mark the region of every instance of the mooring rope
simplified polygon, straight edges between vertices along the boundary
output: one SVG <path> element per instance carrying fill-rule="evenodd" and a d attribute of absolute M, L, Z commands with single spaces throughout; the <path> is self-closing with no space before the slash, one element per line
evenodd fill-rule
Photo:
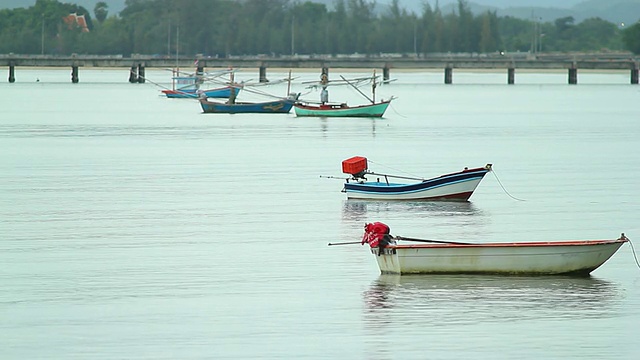
<path fill-rule="evenodd" d="M 403 118 L 407 118 L 408 117 L 404 115 L 400 113 L 399 113 L 393 105 L 391 102 L 389 105 L 394 112 L 396 114 Z"/>
<path fill-rule="evenodd" d="M 628 240 L 632 250 L 632 253 L 634 257 L 635 262 L 638 268 L 640 269 L 640 262 L 639 262 L 633 245 L 630 239 L 627 238 L 627 240 Z"/>
<path fill-rule="evenodd" d="M 517 198 L 511 195 L 505 188 L 498 177 L 496 172 L 494 168 L 492 168 L 491 171 L 495 177 L 503 191 L 510 197 L 515 200 L 520 201 L 525 201 L 527 200 Z"/>

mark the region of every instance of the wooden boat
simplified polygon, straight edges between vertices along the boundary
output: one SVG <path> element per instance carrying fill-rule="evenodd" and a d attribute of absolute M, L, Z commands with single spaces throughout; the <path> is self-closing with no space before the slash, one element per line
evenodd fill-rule
<path fill-rule="evenodd" d="M 228 85 L 205 90 L 201 87 L 208 82 L 220 83 L 219 78 L 228 74 L 233 74 L 234 69 L 228 69 L 212 72 L 202 72 L 197 69 L 192 73 L 183 72 L 176 68 L 172 69 L 173 74 L 172 79 L 172 88 L 160 90 L 168 98 L 197 98 L 201 96 L 205 96 L 211 98 L 229 98 L 233 89 L 237 96 L 243 85 L 232 83 Z"/>
<path fill-rule="evenodd" d="M 291 97 L 272 101 L 249 103 L 251 102 L 229 102 L 213 101 L 203 98 L 199 99 L 202 109 L 204 113 L 225 113 L 229 114 L 244 113 L 289 113 L 295 101 L 295 97 Z"/>
<path fill-rule="evenodd" d="M 321 101 L 317 103 L 306 101 L 300 101 L 294 104 L 296 116 L 303 117 L 382 117 L 391 102 L 394 98 L 377 102 L 375 99 L 375 89 L 377 85 L 375 71 L 372 77 L 349 80 L 341 76 L 342 80 L 329 80 L 326 74 L 322 74 L 320 82 L 311 87 L 322 86 L 321 97 Z M 330 103 L 328 100 L 328 93 L 327 86 L 338 84 L 346 84 L 351 86 L 355 89 L 362 95 L 369 100 L 369 104 L 350 106 L 345 103 Z M 358 88 L 357 84 L 363 82 L 364 80 L 372 82 L 372 97 L 367 96 Z"/>
<path fill-rule="evenodd" d="M 226 87 L 204 90 L 184 88 L 175 90 L 169 89 L 162 90 L 162 93 L 166 95 L 167 98 L 197 98 L 203 96 L 210 98 L 229 98 L 231 95 L 232 86 L 226 86 Z M 236 88 L 236 92 L 240 92 L 240 88 Z"/>
<path fill-rule="evenodd" d="M 586 276 L 606 262 L 629 239 L 623 234 L 616 240 L 582 240 L 531 242 L 481 243 L 454 242 L 408 238 L 390 235 L 388 226 L 379 222 L 365 225 L 365 233 L 362 242 L 370 245 L 371 252 L 375 257 L 382 274 L 483 274 L 526 275 L 565 275 Z M 399 241 L 420 242 L 420 244 L 398 244 Z"/>
<path fill-rule="evenodd" d="M 488 164 L 483 167 L 469 169 L 465 168 L 461 171 L 427 179 L 416 178 L 378 173 L 369 171 L 366 158 L 357 156 L 342 161 L 343 172 L 352 176 L 346 179 L 342 192 L 346 193 L 348 199 L 397 200 L 434 200 L 467 201 L 471 196 L 483 178 L 492 169 L 492 164 Z M 376 181 L 369 181 L 366 176 L 376 176 Z M 411 182 L 400 182 L 394 179 L 411 180 Z"/>
<path fill-rule="evenodd" d="M 203 95 L 199 99 L 202 109 L 204 113 L 224 113 L 228 114 L 245 113 L 289 113 L 295 102 L 297 101 L 299 94 L 295 94 L 289 93 L 290 87 L 290 83 L 289 81 L 288 93 L 288 97 L 264 102 L 237 102 L 236 97 L 237 93 L 233 85 L 231 91 L 228 101 L 224 102 L 220 101 L 213 101 L 209 100 Z M 233 77 L 233 73 L 231 73 L 231 84 L 235 84 Z M 291 74 L 289 72 L 289 79 L 291 78 Z"/>
<path fill-rule="evenodd" d="M 391 101 L 392 100 L 388 100 L 376 103 L 353 106 L 349 106 L 345 103 L 325 103 L 321 104 L 301 103 L 295 103 L 295 115 L 301 117 L 382 117 L 384 114 Z"/>

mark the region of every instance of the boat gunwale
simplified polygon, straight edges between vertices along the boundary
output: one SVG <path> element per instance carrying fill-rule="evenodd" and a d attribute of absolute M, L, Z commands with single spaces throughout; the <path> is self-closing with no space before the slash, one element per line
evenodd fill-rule
<path fill-rule="evenodd" d="M 434 179 L 442 178 L 444 177 L 462 174 L 472 172 L 477 172 L 484 171 L 485 173 L 484 175 L 492 170 L 491 168 L 487 168 L 487 166 L 483 167 L 481 167 L 470 169 L 465 169 L 461 171 L 457 172 L 450 173 L 442 175 L 433 178 L 422 180 L 424 181 L 428 181 Z"/>
<path fill-rule="evenodd" d="M 376 103 L 356 105 L 355 106 L 351 106 L 346 103 L 328 103 L 324 105 L 310 105 L 310 103 L 301 102 L 297 102 L 293 107 L 314 111 L 327 111 L 329 112 L 334 111 L 347 110 L 351 110 L 370 107 L 388 104 L 392 101 L 390 100 L 387 100 Z"/>
<path fill-rule="evenodd" d="M 515 248 L 532 247 L 550 247 L 573 246 L 593 246 L 602 245 L 623 244 L 630 241 L 626 238 L 619 238 L 621 239 L 609 240 L 574 240 L 556 241 L 522 242 L 489 243 L 465 244 L 456 243 L 446 244 L 439 243 L 429 244 L 410 244 L 406 245 L 390 244 L 385 248 L 400 250 L 405 249 L 425 249 L 448 248 L 500 248 L 511 247 Z"/>
<path fill-rule="evenodd" d="M 455 172 L 438 176 L 413 182 L 401 183 L 392 183 L 386 184 L 385 182 L 373 181 L 369 181 L 361 183 L 355 182 L 351 182 L 347 181 L 345 184 L 360 186 L 378 186 L 382 187 L 401 186 L 408 186 L 420 184 L 444 179 L 448 177 L 452 177 L 462 175 L 468 175 L 471 173 L 473 173 L 482 179 L 492 169 L 488 169 L 485 167 L 480 167 L 472 169 L 467 169 L 457 172 Z M 474 177 L 467 179 L 450 181 L 453 182 L 457 182 L 461 181 L 472 180 L 476 178 Z M 373 175 L 384 176 L 384 174 L 366 173 L 364 175 Z M 393 178 L 393 175 L 385 175 Z"/>

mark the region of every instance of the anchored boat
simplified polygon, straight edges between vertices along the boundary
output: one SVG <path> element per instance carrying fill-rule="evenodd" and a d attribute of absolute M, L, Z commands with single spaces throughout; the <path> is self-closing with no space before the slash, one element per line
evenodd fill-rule
<path fill-rule="evenodd" d="M 380 222 L 365 224 L 365 232 L 361 244 L 368 243 L 382 274 L 488 274 L 521 275 L 567 275 L 586 276 L 602 265 L 625 243 L 630 240 L 623 233 L 618 239 L 606 240 L 584 240 L 525 242 L 500 242 L 474 243 L 408 238 L 390 235 L 388 226 Z M 398 242 L 409 242 L 403 245 Z"/>
<path fill-rule="evenodd" d="M 393 99 L 393 97 L 386 100 L 375 101 L 375 89 L 378 83 L 375 71 L 372 77 L 359 78 L 350 80 L 341 76 L 341 80 L 329 80 L 327 74 L 322 73 L 320 82 L 311 87 L 322 86 L 321 99 L 319 103 L 301 100 L 294 105 L 294 109 L 296 116 L 301 117 L 382 117 Z M 371 103 L 353 106 L 346 105 L 348 103 L 329 102 L 328 86 L 343 85 L 345 84 L 351 86 L 367 99 Z M 372 90 L 372 97 L 367 96 L 358 87 L 357 85 L 365 82 L 371 82 Z"/>
<path fill-rule="evenodd" d="M 342 172 L 352 176 L 346 180 L 342 191 L 346 193 L 348 199 L 402 200 L 448 200 L 467 201 L 473 193 L 483 178 L 492 169 L 492 164 L 488 164 L 483 167 L 469 169 L 465 168 L 461 171 L 427 179 L 377 173 L 368 170 L 367 158 L 356 156 L 342 161 Z M 370 181 L 368 177 L 374 177 L 376 181 Z"/>
<path fill-rule="evenodd" d="M 303 103 L 295 103 L 295 112 L 297 117 L 382 117 L 384 114 L 391 101 L 390 100 L 374 103 L 355 106 L 350 106 L 345 103 L 323 103 L 319 104 Z"/>
<path fill-rule="evenodd" d="M 250 103 L 248 102 L 230 102 L 214 101 L 203 98 L 199 99 L 202 109 L 204 113 L 225 113 L 229 114 L 242 113 L 289 113 L 295 101 L 295 97 L 282 99 L 271 101 Z"/>
<path fill-rule="evenodd" d="M 275 99 L 262 102 L 240 102 L 236 101 L 237 92 L 235 91 L 240 89 L 234 86 L 235 82 L 233 76 L 231 72 L 231 90 L 230 95 L 227 101 L 221 101 L 209 100 L 205 94 L 201 94 L 199 101 L 202 109 L 204 113 L 224 113 L 228 114 L 245 113 L 289 113 L 295 102 L 297 101 L 299 94 L 293 94 L 289 93 L 290 87 L 291 73 L 289 73 L 289 78 L 288 97 Z M 245 91 L 250 91 L 247 87 Z"/>
<path fill-rule="evenodd" d="M 228 86 L 220 88 L 204 90 L 194 89 L 180 89 L 172 90 L 168 89 L 162 90 L 162 93 L 166 95 L 167 98 L 197 98 L 200 96 L 205 96 L 211 98 L 229 98 L 231 94 L 232 88 Z"/>

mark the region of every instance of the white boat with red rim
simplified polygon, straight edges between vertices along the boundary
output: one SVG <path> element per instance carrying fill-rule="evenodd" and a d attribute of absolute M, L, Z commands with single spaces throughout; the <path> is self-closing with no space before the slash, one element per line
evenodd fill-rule
<path fill-rule="evenodd" d="M 365 232 L 361 244 L 368 244 L 382 274 L 492 274 L 515 275 L 564 275 L 587 276 L 613 256 L 620 247 L 629 240 L 623 233 L 618 239 L 509 242 L 495 242 L 477 243 L 409 238 L 391 235 L 387 225 L 379 222 L 365 224 Z"/>
<path fill-rule="evenodd" d="M 351 175 L 345 182 L 342 192 L 346 193 L 348 199 L 391 200 L 433 200 L 468 201 L 483 178 L 492 168 L 492 164 L 487 164 L 483 167 L 471 168 L 466 167 L 461 171 L 426 179 L 379 173 L 368 170 L 367 157 L 355 156 L 342 161 L 342 169 L 343 173 Z M 369 181 L 370 177 L 375 178 L 375 181 Z"/>

